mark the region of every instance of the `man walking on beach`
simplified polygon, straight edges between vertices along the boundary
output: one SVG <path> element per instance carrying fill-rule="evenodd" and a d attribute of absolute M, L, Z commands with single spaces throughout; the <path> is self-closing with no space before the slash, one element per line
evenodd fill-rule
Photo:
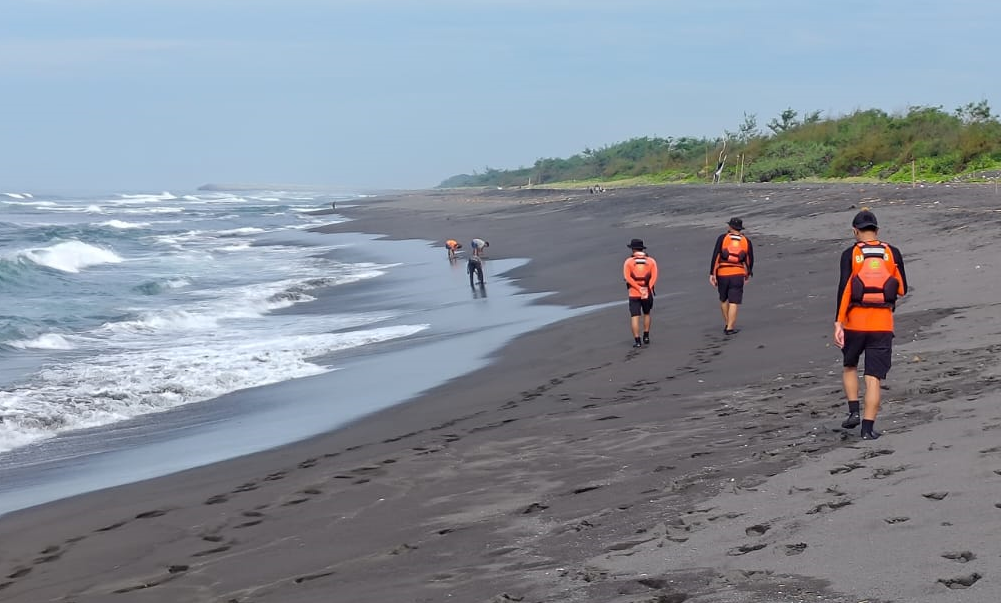
<path fill-rule="evenodd" d="M 841 254 L 836 321 L 834 325 L 834 342 L 843 352 L 843 385 L 848 404 L 848 416 L 841 425 L 846 430 L 861 425 L 861 438 L 869 440 L 878 438 L 881 434 L 873 429 L 881 399 L 880 384 L 886 377 L 891 366 L 892 342 L 894 335 L 893 313 L 897 298 L 907 293 L 907 285 L 902 256 L 897 248 L 878 240 L 878 225 L 876 217 L 871 211 L 864 209 L 853 218 L 852 227 L 857 242 Z M 858 364 L 863 352 L 865 357 L 864 372 L 864 412 L 860 420 Z"/>
<path fill-rule="evenodd" d="M 656 261 L 645 253 L 645 245 L 641 239 L 632 239 L 628 246 L 632 251 L 631 256 L 624 262 L 623 275 L 627 285 L 632 332 L 634 339 L 634 348 L 640 348 L 644 344 L 650 344 L 651 313 L 658 271 Z M 640 316 L 644 317 L 642 339 L 640 333 Z"/>
<path fill-rule="evenodd" d="M 753 274 L 753 247 L 749 239 L 742 234 L 743 226 L 741 217 L 734 217 L 729 220 L 727 231 L 717 238 L 712 255 L 709 280 L 711 285 L 717 288 L 724 322 L 723 330 L 725 335 L 732 335 L 738 332 L 735 326 L 739 306 L 742 302 L 744 284 Z"/>

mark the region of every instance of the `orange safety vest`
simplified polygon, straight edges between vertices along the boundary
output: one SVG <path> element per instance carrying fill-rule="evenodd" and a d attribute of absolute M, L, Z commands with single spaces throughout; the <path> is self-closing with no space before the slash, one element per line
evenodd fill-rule
<path fill-rule="evenodd" d="M 647 299 L 655 282 L 656 276 L 656 261 L 644 254 L 642 255 L 635 255 L 626 260 L 626 270 L 629 276 L 638 286 L 638 288 L 627 279 L 627 285 L 630 297 L 637 297 L 641 299 Z"/>
<path fill-rule="evenodd" d="M 717 275 L 722 276 L 747 275 L 747 259 L 749 247 L 747 239 L 741 234 L 728 232 L 724 236 L 721 247 L 717 264 Z"/>
<path fill-rule="evenodd" d="M 447 240 L 445 244 L 448 249 L 456 249 L 461 248 L 461 244 L 460 244 L 455 240 Z"/>
<path fill-rule="evenodd" d="M 857 243 L 853 251 L 852 275 L 849 283 L 850 289 L 849 303 L 851 307 L 894 308 L 902 286 L 896 276 L 897 270 L 891 249 L 887 244 L 874 241 Z"/>

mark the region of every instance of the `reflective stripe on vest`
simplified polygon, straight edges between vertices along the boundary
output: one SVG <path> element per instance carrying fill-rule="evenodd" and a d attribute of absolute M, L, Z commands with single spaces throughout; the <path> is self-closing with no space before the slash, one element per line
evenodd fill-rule
<path fill-rule="evenodd" d="M 897 299 L 899 282 L 895 276 L 895 263 L 888 245 L 881 243 L 858 243 L 853 251 L 853 268 L 850 286 L 850 305 L 864 307 L 893 308 Z"/>
<path fill-rule="evenodd" d="M 719 266 L 738 267 L 743 268 L 747 260 L 747 250 L 748 248 L 746 240 L 742 235 L 729 233 L 724 236 L 720 251 L 719 260 Z"/>

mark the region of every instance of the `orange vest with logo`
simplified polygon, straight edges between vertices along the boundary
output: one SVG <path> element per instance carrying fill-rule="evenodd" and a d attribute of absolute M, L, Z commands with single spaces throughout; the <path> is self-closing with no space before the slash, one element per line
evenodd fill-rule
<path fill-rule="evenodd" d="M 720 250 L 716 272 L 716 276 L 724 276 L 747 275 L 747 259 L 749 247 L 746 237 L 740 234 L 728 232 L 724 235 Z"/>
<path fill-rule="evenodd" d="M 849 283 L 850 291 L 850 307 L 893 308 L 900 293 L 901 284 L 896 276 L 897 270 L 890 247 L 885 244 L 877 242 L 860 242 L 854 247 L 852 275 Z"/>

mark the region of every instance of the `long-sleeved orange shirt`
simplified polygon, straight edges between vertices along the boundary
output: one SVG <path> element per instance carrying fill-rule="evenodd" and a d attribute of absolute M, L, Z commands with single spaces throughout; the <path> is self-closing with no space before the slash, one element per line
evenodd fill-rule
<path fill-rule="evenodd" d="M 648 295 L 653 296 L 658 274 L 656 261 L 644 252 L 638 251 L 634 251 L 631 257 L 624 262 L 623 269 L 623 275 L 627 285 L 629 297 L 642 299 L 648 296 L 643 294 L 646 288 Z M 637 268 L 637 262 L 645 264 L 647 268 L 645 282 L 638 280 L 637 276 L 640 271 Z"/>

